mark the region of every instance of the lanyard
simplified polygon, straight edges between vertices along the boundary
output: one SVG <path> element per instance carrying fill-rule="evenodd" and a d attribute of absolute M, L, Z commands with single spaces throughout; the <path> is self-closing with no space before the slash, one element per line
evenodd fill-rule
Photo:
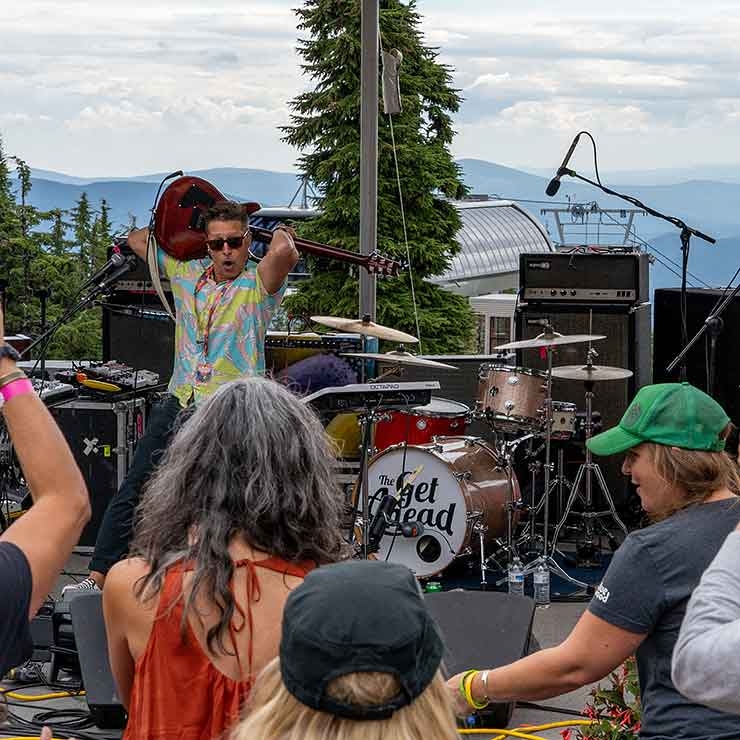
<path fill-rule="evenodd" d="M 224 297 L 235 281 L 231 280 L 226 282 L 219 288 L 220 294 L 212 303 L 208 311 L 205 327 L 203 329 L 203 355 L 206 360 L 208 355 L 209 339 L 212 322 L 215 311 L 222 303 Z M 215 280 L 215 272 L 212 264 L 204 270 L 194 289 L 194 305 L 199 332 L 201 327 L 200 315 L 198 315 L 197 304 L 197 296 L 200 291 L 210 279 Z"/>

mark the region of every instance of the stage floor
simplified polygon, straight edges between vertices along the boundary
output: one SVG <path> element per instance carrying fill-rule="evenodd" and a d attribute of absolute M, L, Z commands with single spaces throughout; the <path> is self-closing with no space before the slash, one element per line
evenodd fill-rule
<path fill-rule="evenodd" d="M 587 606 L 585 603 L 553 603 L 547 608 L 538 608 L 535 613 L 533 634 L 542 648 L 556 645 L 565 638 Z M 10 707 L 14 713 L 28 720 L 40 711 L 53 708 L 63 710 L 75 709 L 86 710 L 87 706 L 83 697 L 70 697 L 61 699 L 47 700 L 38 703 L 17 704 L 13 702 Z M 526 707 L 516 707 L 509 729 L 530 725 L 537 725 L 563 721 L 574 718 L 564 714 Z M 558 707 L 576 712 L 580 712 L 585 704 L 591 687 L 589 686 L 540 703 L 549 707 Z M 89 557 L 80 555 L 73 555 L 67 565 L 67 572 L 83 574 Z M 110 738 L 120 737 L 122 733 L 109 730 L 98 730 L 94 728 L 85 730 L 84 734 Z M 536 733 L 547 740 L 561 740 L 560 728 Z M 62 575 L 58 580 L 55 597 L 64 585 L 73 579 L 67 575 Z M 17 689 L 25 694 L 44 694 L 49 690 L 35 689 Z M 9 683 L 0 683 L 3 688 L 14 690 L 14 685 Z M 475 735 L 471 737 L 485 738 L 485 735 Z"/>

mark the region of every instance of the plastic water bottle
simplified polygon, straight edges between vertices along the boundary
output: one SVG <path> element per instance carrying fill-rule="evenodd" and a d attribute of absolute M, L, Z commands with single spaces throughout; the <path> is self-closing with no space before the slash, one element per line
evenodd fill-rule
<path fill-rule="evenodd" d="M 514 556 L 508 568 L 508 592 L 511 594 L 524 595 L 524 576 L 522 562 L 518 556 Z"/>
<path fill-rule="evenodd" d="M 542 562 L 536 566 L 533 574 L 534 586 L 534 600 L 537 605 L 549 605 L 550 601 L 550 574 L 548 569 Z"/>

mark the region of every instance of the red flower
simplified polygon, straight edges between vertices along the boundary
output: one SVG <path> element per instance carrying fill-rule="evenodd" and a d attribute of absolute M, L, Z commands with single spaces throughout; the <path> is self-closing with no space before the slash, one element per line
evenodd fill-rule
<path fill-rule="evenodd" d="M 567 728 L 560 731 L 561 737 L 562 735 L 563 740 L 571 740 L 572 729 L 568 728 Z"/>

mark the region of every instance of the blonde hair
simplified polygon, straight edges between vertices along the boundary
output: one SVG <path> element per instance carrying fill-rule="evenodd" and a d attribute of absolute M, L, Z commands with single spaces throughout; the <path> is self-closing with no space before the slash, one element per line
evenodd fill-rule
<path fill-rule="evenodd" d="M 642 444 L 647 448 L 658 475 L 669 487 L 680 490 L 683 495 L 668 511 L 659 513 L 657 518 L 663 518 L 690 505 L 702 502 L 715 492 L 726 488 L 736 495 L 740 494 L 740 472 L 736 461 L 726 452 L 693 450 L 647 442 Z"/>
<path fill-rule="evenodd" d="M 256 681 L 250 701 L 246 709 L 248 713 L 232 732 L 230 740 L 457 740 L 456 723 L 450 697 L 440 670 L 428 687 L 410 704 L 396 711 L 390 718 L 381 720 L 353 720 L 316 710 L 301 703 L 285 688 L 280 672 L 279 661 L 277 657 L 267 665 Z M 396 677 L 388 673 L 367 672 L 346 674 L 333 680 L 327 685 L 327 693 L 333 698 L 344 702 L 371 705 L 380 704 L 399 693 L 400 685 Z"/>

